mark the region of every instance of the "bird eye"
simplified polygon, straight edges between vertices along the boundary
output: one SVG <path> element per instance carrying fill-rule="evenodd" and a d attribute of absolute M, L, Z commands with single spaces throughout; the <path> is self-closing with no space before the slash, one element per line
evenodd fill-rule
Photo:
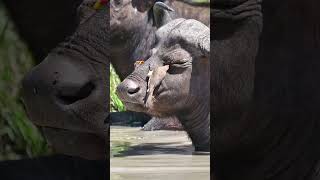
<path fill-rule="evenodd" d="M 116 8 L 120 8 L 123 3 L 123 0 L 113 0 L 112 6 Z"/>
<path fill-rule="evenodd" d="M 123 0 L 114 0 L 115 5 L 117 6 L 121 5 Z"/>

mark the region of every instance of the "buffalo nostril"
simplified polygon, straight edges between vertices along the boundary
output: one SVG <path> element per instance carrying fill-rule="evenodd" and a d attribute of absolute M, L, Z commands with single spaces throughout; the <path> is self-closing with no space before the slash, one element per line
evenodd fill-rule
<path fill-rule="evenodd" d="M 72 104 L 78 101 L 86 98 L 91 94 L 95 87 L 93 83 L 91 82 L 89 82 L 80 87 L 74 87 L 63 90 L 65 89 L 63 89 L 59 92 L 57 96 L 58 98 L 62 103 L 67 105 Z"/>
<path fill-rule="evenodd" d="M 127 90 L 128 94 L 132 94 L 131 95 L 136 93 L 141 89 L 138 87 L 132 87 L 128 88 L 128 92 Z"/>
<path fill-rule="evenodd" d="M 127 87 L 127 93 L 131 95 L 135 94 L 136 93 L 140 90 L 140 88 L 137 83 L 134 82 L 130 80 L 131 81 L 128 81 L 126 85 Z"/>

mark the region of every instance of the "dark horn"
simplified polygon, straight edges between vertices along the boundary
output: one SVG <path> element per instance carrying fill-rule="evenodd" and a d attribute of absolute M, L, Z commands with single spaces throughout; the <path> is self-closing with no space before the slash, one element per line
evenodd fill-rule
<path fill-rule="evenodd" d="M 199 47 L 205 56 L 209 56 L 210 52 L 210 31 L 206 31 L 202 37 L 200 38 Z"/>
<path fill-rule="evenodd" d="M 164 3 L 162 2 L 156 2 L 153 7 L 153 13 L 156 27 L 158 27 L 158 28 L 166 24 L 167 23 L 172 20 L 172 18 L 170 14 L 170 12 L 174 12 L 174 10 Z"/>

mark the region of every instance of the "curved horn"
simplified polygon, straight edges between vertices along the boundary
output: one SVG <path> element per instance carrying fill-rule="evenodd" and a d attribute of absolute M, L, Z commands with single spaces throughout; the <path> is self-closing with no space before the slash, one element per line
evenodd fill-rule
<path fill-rule="evenodd" d="M 162 2 L 156 2 L 153 7 L 153 14 L 155 22 L 156 27 L 158 27 L 158 28 L 164 25 L 170 21 L 172 20 L 172 18 L 170 14 L 170 12 L 174 12 L 174 10 L 164 3 Z"/>
<path fill-rule="evenodd" d="M 208 56 L 209 56 L 210 52 L 210 31 L 206 31 L 201 35 L 200 35 L 198 44 L 201 51 L 202 51 L 203 55 Z"/>
<path fill-rule="evenodd" d="M 183 39 L 187 44 L 187 48 L 196 48 L 198 53 L 202 56 L 203 55 L 208 57 L 210 53 L 210 28 L 198 21 L 193 19 L 189 19 L 184 21 L 172 31 L 171 30 L 170 36 L 175 38 L 178 39 Z"/>
<path fill-rule="evenodd" d="M 187 43 L 187 48 L 195 48 L 198 55 L 203 56 L 209 57 L 210 51 L 210 28 L 202 23 L 196 20 L 192 19 L 188 19 L 188 20 L 181 18 L 179 18 L 171 21 L 164 26 L 158 29 L 156 33 L 156 37 L 160 40 L 167 40 L 167 38 L 171 38 L 179 40 L 182 40 Z"/>

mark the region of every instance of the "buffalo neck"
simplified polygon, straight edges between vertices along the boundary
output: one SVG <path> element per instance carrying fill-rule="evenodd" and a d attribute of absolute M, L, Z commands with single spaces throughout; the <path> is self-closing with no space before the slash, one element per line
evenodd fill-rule
<path fill-rule="evenodd" d="M 192 141 L 196 151 L 210 151 L 210 109 L 209 102 L 202 101 L 202 103 L 195 101 L 193 101 L 192 106 L 181 111 L 179 113 L 177 116 L 180 121 L 184 127 Z"/>

